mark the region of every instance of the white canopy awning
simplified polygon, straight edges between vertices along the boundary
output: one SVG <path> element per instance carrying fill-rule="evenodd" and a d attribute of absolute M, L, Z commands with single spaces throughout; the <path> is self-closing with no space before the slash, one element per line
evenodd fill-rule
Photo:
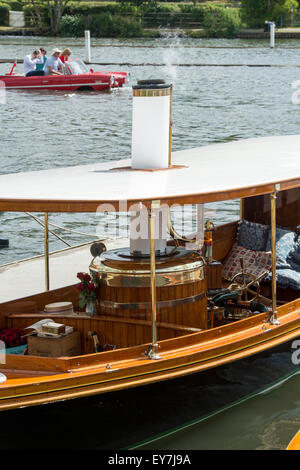
<path fill-rule="evenodd" d="M 94 211 L 99 204 L 107 202 L 117 206 L 120 201 L 136 202 L 143 201 L 147 202 L 158 199 L 171 203 L 187 203 L 206 202 L 267 193 L 272 191 L 275 183 L 281 183 L 281 189 L 300 186 L 300 135 L 257 138 L 212 145 L 176 152 L 172 156 L 172 164 L 185 166 L 173 169 L 152 171 L 137 171 L 130 168 L 130 160 L 125 160 L 31 172 L 0 175 L 0 210 L 58 211 Z"/>

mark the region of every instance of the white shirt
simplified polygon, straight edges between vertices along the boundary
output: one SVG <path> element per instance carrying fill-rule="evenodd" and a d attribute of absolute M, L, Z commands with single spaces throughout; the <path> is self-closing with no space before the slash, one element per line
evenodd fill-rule
<path fill-rule="evenodd" d="M 43 63 L 43 57 L 37 58 L 33 58 L 32 54 L 30 54 L 26 56 L 24 60 L 24 74 L 27 75 L 30 71 L 34 71 L 37 63 Z"/>

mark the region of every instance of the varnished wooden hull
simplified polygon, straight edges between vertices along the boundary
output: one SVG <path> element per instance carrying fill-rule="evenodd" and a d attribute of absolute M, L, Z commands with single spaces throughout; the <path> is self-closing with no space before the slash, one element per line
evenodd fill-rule
<path fill-rule="evenodd" d="M 291 361 L 291 342 L 287 343 L 247 358 L 212 369 L 180 378 L 130 389 L 67 401 L 62 401 L 43 406 L 1 412 L 0 449 L 64 449 L 119 449 L 136 443 L 201 418 L 266 387 L 270 386 L 287 375 L 291 375 L 296 368 Z M 15 422 L 33 423 L 30 434 L 15 432 Z"/>
<path fill-rule="evenodd" d="M 160 341 L 160 360 L 148 360 L 144 354 L 147 345 L 139 346 L 101 353 L 65 358 L 51 358 L 7 356 L 7 363 L 1 366 L 1 371 L 7 374 L 8 380 L 0 386 L 0 410 L 5 410 L 75 398 L 79 398 L 141 386 L 202 372 L 266 351 L 300 336 L 300 300 L 284 305 L 278 309 L 280 325 L 276 326 L 263 323 L 266 314 L 259 314 L 241 321 L 214 329 Z"/>

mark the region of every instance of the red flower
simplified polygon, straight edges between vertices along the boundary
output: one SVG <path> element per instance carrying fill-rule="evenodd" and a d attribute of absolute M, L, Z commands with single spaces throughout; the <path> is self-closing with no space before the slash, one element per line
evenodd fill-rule
<path fill-rule="evenodd" d="M 89 274 L 85 274 L 83 278 L 85 280 L 83 281 L 90 282 L 91 280 L 91 278 Z"/>
<path fill-rule="evenodd" d="M 95 291 L 96 287 L 93 283 L 91 283 L 88 285 L 88 289 L 90 292 Z"/>
<path fill-rule="evenodd" d="M 81 283 L 80 283 L 76 285 L 77 290 L 81 292 L 84 290 L 84 285 Z"/>
<path fill-rule="evenodd" d="M 81 272 L 77 274 L 77 278 L 81 280 L 85 279 L 84 278 L 84 273 L 81 273 Z"/>

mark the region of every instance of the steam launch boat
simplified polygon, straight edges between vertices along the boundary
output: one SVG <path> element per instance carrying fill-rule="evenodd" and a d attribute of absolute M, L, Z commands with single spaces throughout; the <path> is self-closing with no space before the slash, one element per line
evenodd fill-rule
<path fill-rule="evenodd" d="M 130 389 L 144 390 L 154 385 L 196 379 L 198 386 L 204 383 L 205 374 L 231 364 L 238 366 L 244 361 L 286 346 L 290 349 L 293 340 L 300 336 L 300 161 L 299 157 L 300 135 L 257 138 L 185 150 L 171 153 L 172 85 L 159 81 L 140 81 L 133 89 L 132 159 L 49 170 L 5 175 L 0 176 L 0 211 L 28 211 L 45 213 L 45 293 L 0 303 L 0 332 L 2 340 L 0 403 L 1 411 L 103 394 Z M 50 290 L 48 240 L 48 217 L 51 212 L 97 212 L 105 214 L 127 212 L 130 216 L 130 247 L 111 248 L 104 242 L 92 244 L 90 265 L 82 266 L 79 285 L 69 285 L 59 289 Z M 215 227 L 213 221 L 205 218 L 205 203 L 240 200 L 241 220 Z M 194 232 L 188 235 L 179 234 L 172 224 L 173 209 L 192 204 L 197 216 Z M 25 354 L 17 354 L 9 340 L 18 331 Z M 248 377 L 246 373 L 238 379 L 245 386 Z M 288 353 L 287 365 L 293 367 L 291 357 Z M 16 293 L 23 287 L 16 285 Z"/>

